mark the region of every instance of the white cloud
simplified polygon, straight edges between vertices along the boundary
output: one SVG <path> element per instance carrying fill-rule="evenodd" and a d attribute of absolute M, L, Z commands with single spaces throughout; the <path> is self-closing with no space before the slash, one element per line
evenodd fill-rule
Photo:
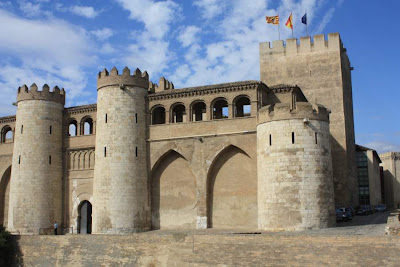
<path fill-rule="evenodd" d="M 31 17 L 36 17 L 41 15 L 44 14 L 48 15 L 50 13 L 46 12 L 43 12 L 41 8 L 41 4 L 34 4 L 30 2 L 24 1 L 20 1 L 19 3 L 19 7 L 20 9 L 26 16 Z"/>
<path fill-rule="evenodd" d="M 116 0 L 123 8 L 129 11 L 129 18 L 140 22 L 144 24 L 144 29 L 132 32 L 132 43 L 127 46 L 127 56 L 124 56 L 121 63 L 135 68 L 139 67 L 142 71 L 147 70 L 150 76 L 155 75 L 162 75 L 161 72 L 168 68 L 174 56 L 174 54 L 169 47 L 169 42 L 167 38 L 171 28 L 171 24 L 178 19 L 181 11 L 180 6 L 173 1 L 169 0 L 163 1 L 141 0 Z M 140 62 L 141 66 L 136 65 Z"/>
<path fill-rule="evenodd" d="M 76 15 L 81 16 L 88 18 L 94 18 L 100 13 L 93 8 L 94 7 L 86 6 L 74 6 L 69 9 L 72 13 Z"/>
<path fill-rule="evenodd" d="M 307 9 L 308 20 L 311 24 L 315 13 L 319 11 L 326 1 L 308 0 L 295 1 L 291 0 L 284 0 L 274 9 L 269 8 L 271 0 L 255 0 L 251 1 L 243 0 L 222 1 L 208 0 L 198 0 L 193 3 L 199 8 L 204 20 L 202 32 L 196 34 L 196 40 L 201 46 L 191 45 L 189 41 L 185 43 L 178 37 L 183 46 L 190 46 L 186 53 L 183 57 L 193 73 L 183 81 L 173 81 L 179 86 L 193 86 L 205 84 L 254 79 L 259 79 L 259 59 L 258 51 L 259 43 L 278 39 L 277 26 L 266 24 L 265 15 L 275 15 L 279 13 L 281 22 L 280 28 L 281 32 L 281 39 L 291 38 L 291 31 L 283 26 L 292 11 L 294 20 L 299 21 Z M 297 22 L 294 30 L 296 36 L 305 36 L 305 26 Z M 216 35 L 209 41 L 205 38 L 210 32 Z M 327 17 L 320 30 L 324 28 L 331 18 Z"/>
<path fill-rule="evenodd" d="M 197 36 L 196 36 L 201 30 L 199 27 L 195 26 L 188 26 L 183 29 L 178 37 L 178 39 L 182 44 L 183 47 L 187 47 L 191 45 L 196 42 Z"/>
<path fill-rule="evenodd" d="M 130 18 L 138 21 L 144 23 L 146 29 L 151 35 L 151 37 L 160 38 L 164 37 L 166 33 L 170 30 L 170 23 L 175 20 L 179 17 L 180 9 L 179 5 L 174 2 L 170 0 L 165 1 L 139 0 L 115 0 L 122 5 L 122 7 L 130 12 Z"/>
<path fill-rule="evenodd" d="M 0 25 L 7 25 L 7 27 L 0 27 L 0 53 L 2 56 L 2 67 L 0 71 L 0 80 L 3 99 L 2 104 L 10 105 L 15 99 L 15 90 L 24 83 L 31 83 L 36 82 L 38 85 L 46 83 L 52 86 L 58 85 L 67 89 L 67 100 L 70 105 L 75 98 L 87 94 L 82 90 L 86 86 L 87 74 L 82 70 L 87 66 L 95 62 L 95 55 L 93 54 L 94 46 L 89 36 L 85 30 L 67 23 L 61 20 L 50 18 L 43 20 L 39 20 L 25 19 L 7 12 L 0 9 Z M 4 91 L 11 93 L 3 94 Z M 0 113 L 4 113 L 3 108 Z"/>
<path fill-rule="evenodd" d="M 109 28 L 105 28 L 101 29 L 89 32 L 91 33 L 95 36 L 100 40 L 103 41 L 109 39 L 112 35 L 113 37 L 113 31 Z"/>
<path fill-rule="evenodd" d="M 213 18 L 223 13 L 226 6 L 226 0 L 197 0 L 193 2 L 193 5 L 197 6 L 199 8 L 203 18 L 208 20 Z"/>
<path fill-rule="evenodd" d="M 166 41 L 160 39 L 152 38 L 148 32 L 144 32 L 138 36 L 137 32 L 135 37 L 136 43 L 129 45 L 127 55 L 123 60 L 123 64 L 129 66 L 133 68 L 139 67 L 142 71 L 147 70 L 150 76 L 157 74 L 160 75 L 163 70 L 167 68 L 173 57 L 173 53 L 169 49 L 169 43 Z M 142 65 L 137 66 L 138 62 Z"/>

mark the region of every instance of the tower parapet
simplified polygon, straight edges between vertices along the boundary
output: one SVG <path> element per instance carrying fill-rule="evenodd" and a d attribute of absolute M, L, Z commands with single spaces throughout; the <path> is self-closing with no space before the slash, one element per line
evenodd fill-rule
<path fill-rule="evenodd" d="M 97 86 L 97 90 L 107 86 L 130 86 L 143 88 L 148 89 L 149 87 L 149 76 L 146 70 L 143 74 L 137 67 L 132 76 L 128 67 L 125 67 L 122 72 L 120 76 L 116 67 L 113 67 L 110 72 L 106 69 L 98 73 Z"/>
<path fill-rule="evenodd" d="M 281 54 L 292 55 L 290 54 L 304 53 L 316 51 L 335 50 L 340 50 L 344 49 L 340 37 L 338 33 L 329 33 L 327 41 L 324 34 L 315 35 L 312 43 L 310 36 L 300 38 L 300 44 L 297 38 L 293 38 L 287 39 L 285 44 L 283 40 L 272 41 L 272 47 L 270 42 L 266 42 L 260 43 L 260 53 L 266 53 L 270 55 Z"/>
<path fill-rule="evenodd" d="M 66 96 L 64 88 L 60 90 L 58 86 L 55 86 L 50 92 L 50 87 L 46 84 L 43 86 L 41 91 L 39 91 L 37 86 L 34 82 L 30 87 L 28 90 L 28 88 L 25 84 L 22 86 L 18 88 L 17 101 L 18 102 L 26 100 L 37 100 L 52 101 L 58 103 L 65 104 L 65 96 Z"/>
<path fill-rule="evenodd" d="M 284 120 L 299 119 L 304 120 L 302 119 L 315 120 L 329 122 L 329 110 L 323 106 L 318 104 L 313 105 L 308 102 L 296 102 L 293 109 L 291 103 L 279 103 L 263 107 L 259 110 L 258 115 L 258 125 L 266 122 Z"/>

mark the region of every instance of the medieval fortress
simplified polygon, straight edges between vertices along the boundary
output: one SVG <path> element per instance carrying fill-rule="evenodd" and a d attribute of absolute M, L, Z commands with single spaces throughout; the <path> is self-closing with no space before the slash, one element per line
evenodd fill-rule
<path fill-rule="evenodd" d="M 70 232 L 106 234 L 139 232 L 154 229 L 200 229 L 211 228 L 228 229 L 299 230 L 329 227 L 335 224 L 335 203 L 344 205 L 357 203 L 357 193 L 351 73 L 352 68 L 338 33 L 332 33 L 326 40 L 324 35 L 295 39 L 260 44 L 260 81 L 245 81 L 178 89 L 164 77 L 156 84 L 151 82 L 147 73 L 139 70 L 104 70 L 98 74 L 97 87 L 98 97 L 97 104 L 64 108 L 67 91 L 55 87 L 51 90 L 46 84 L 41 90 L 35 85 L 18 87 L 16 116 L 0 117 L 1 140 L 0 149 L 0 220 L 11 232 L 23 234 L 38 234 L 56 221 Z"/>

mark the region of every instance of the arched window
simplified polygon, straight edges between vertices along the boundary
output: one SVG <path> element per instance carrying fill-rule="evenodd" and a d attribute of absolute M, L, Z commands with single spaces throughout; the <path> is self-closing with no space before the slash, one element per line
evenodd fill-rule
<path fill-rule="evenodd" d="M 1 142 L 3 143 L 12 142 L 13 138 L 13 132 L 11 127 L 7 125 L 8 126 L 3 127 L 1 134 Z"/>
<path fill-rule="evenodd" d="M 93 134 L 93 119 L 89 117 L 84 117 L 86 118 L 82 119 L 81 126 L 82 131 L 81 129 L 83 135 L 89 135 Z"/>
<path fill-rule="evenodd" d="M 151 124 L 153 125 L 160 124 L 165 124 L 165 108 L 162 106 L 158 106 L 154 108 L 153 107 L 152 114 L 152 120 Z"/>
<path fill-rule="evenodd" d="M 205 120 L 206 112 L 206 104 L 203 102 L 197 102 L 192 105 L 192 121 L 201 121 Z"/>
<path fill-rule="evenodd" d="M 218 99 L 213 102 L 212 110 L 213 114 L 213 119 L 221 119 L 228 118 L 228 111 L 229 113 L 228 106 L 228 102 L 224 99 Z"/>
<path fill-rule="evenodd" d="M 246 96 L 238 96 L 234 101 L 234 108 L 235 112 L 234 113 L 234 117 L 246 117 L 251 115 L 251 108 L 250 99 Z"/>
<path fill-rule="evenodd" d="M 173 106 L 172 111 L 172 121 L 170 122 L 175 123 L 186 122 L 186 113 L 185 106 L 182 104 L 177 104 Z"/>
<path fill-rule="evenodd" d="M 77 136 L 78 132 L 78 127 L 77 127 L 78 125 L 76 120 L 71 120 L 68 124 L 68 136 L 72 137 Z"/>

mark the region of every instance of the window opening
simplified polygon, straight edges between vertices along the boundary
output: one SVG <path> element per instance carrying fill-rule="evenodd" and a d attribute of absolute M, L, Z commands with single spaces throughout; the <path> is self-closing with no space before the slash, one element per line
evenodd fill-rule
<path fill-rule="evenodd" d="M 228 118 L 228 112 L 229 112 L 228 108 L 228 104 L 226 100 L 222 99 L 220 99 L 215 102 L 213 106 L 213 119 L 221 119 Z"/>
<path fill-rule="evenodd" d="M 181 104 L 180 104 L 173 106 L 172 115 L 172 122 L 177 123 L 184 122 L 186 119 L 186 113 L 185 106 Z"/>
<path fill-rule="evenodd" d="M 105 123 L 109 122 L 108 121 L 108 117 L 106 112 L 105 117 Z"/>
<path fill-rule="evenodd" d="M 315 144 L 318 144 L 317 132 L 315 132 Z"/>
<path fill-rule="evenodd" d="M 245 97 L 241 97 L 235 101 L 235 117 L 246 117 L 251 115 L 251 107 L 249 98 Z"/>
<path fill-rule="evenodd" d="M 21 155 L 19 155 L 18 162 L 19 165 L 21 162 Z"/>
<path fill-rule="evenodd" d="M 78 125 L 76 120 L 74 120 L 70 122 L 68 128 L 68 136 L 75 137 L 73 136 L 77 136 L 78 132 L 77 131 L 77 125 Z"/>
<path fill-rule="evenodd" d="M 52 163 L 51 159 L 51 155 L 49 155 L 49 162 L 50 166 Z"/>
<path fill-rule="evenodd" d="M 49 133 L 52 134 L 52 126 L 50 126 L 49 129 Z"/>
<path fill-rule="evenodd" d="M 137 158 L 138 155 L 138 148 L 136 146 L 135 152 Z"/>
<path fill-rule="evenodd" d="M 91 118 L 86 118 L 83 123 L 83 135 L 89 135 L 93 134 L 93 119 Z"/>
<path fill-rule="evenodd" d="M 12 142 L 13 136 L 13 132 L 11 127 L 9 126 L 5 126 L 2 131 L 1 134 L 1 142 L 4 143 Z"/>
<path fill-rule="evenodd" d="M 138 117 L 136 112 L 135 114 L 135 120 L 137 124 L 138 122 Z"/>
<path fill-rule="evenodd" d="M 21 134 L 23 134 L 23 125 L 21 125 Z"/>
<path fill-rule="evenodd" d="M 292 132 L 292 144 L 296 143 L 295 142 L 295 134 L 296 133 Z"/>
<path fill-rule="evenodd" d="M 152 125 L 161 124 L 165 124 L 165 108 L 161 106 L 154 108 L 152 114 Z"/>
<path fill-rule="evenodd" d="M 104 157 L 107 157 L 107 149 L 108 148 L 104 147 Z"/>
<path fill-rule="evenodd" d="M 202 121 L 205 119 L 206 111 L 206 104 L 203 102 L 196 102 L 192 107 L 192 121 Z"/>
<path fill-rule="evenodd" d="M 270 133 L 269 138 L 269 144 L 271 147 L 272 143 L 272 136 Z"/>

